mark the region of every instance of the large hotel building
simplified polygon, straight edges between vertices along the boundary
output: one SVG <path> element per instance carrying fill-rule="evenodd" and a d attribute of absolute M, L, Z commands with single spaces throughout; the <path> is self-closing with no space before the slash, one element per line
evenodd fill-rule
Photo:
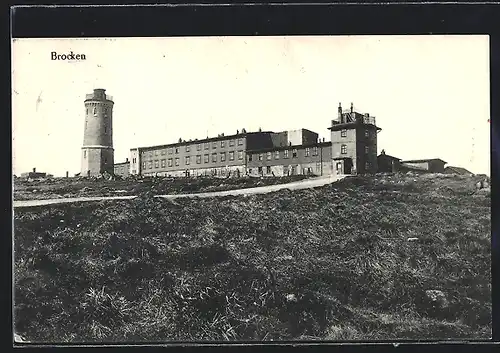
<path fill-rule="evenodd" d="M 222 134 L 216 137 L 197 140 L 181 140 L 176 143 L 154 146 L 133 148 L 130 152 L 130 159 L 123 163 L 114 164 L 115 174 L 123 175 L 164 176 L 279 176 L 303 174 L 314 175 L 373 173 L 377 171 L 377 134 L 381 129 L 376 126 L 374 117 L 355 112 L 351 103 L 351 109 L 343 110 L 339 104 L 337 119 L 330 122 L 331 141 L 320 140 L 317 133 L 306 129 L 279 132 L 267 131 L 248 132 L 244 130 L 226 136 Z"/>

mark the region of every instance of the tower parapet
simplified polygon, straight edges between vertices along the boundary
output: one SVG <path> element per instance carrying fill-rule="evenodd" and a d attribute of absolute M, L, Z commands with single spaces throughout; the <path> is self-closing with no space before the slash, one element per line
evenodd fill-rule
<path fill-rule="evenodd" d="M 113 109 L 114 103 L 111 96 L 107 95 L 104 89 L 94 89 L 93 94 L 87 94 L 84 101 L 85 107 L 85 118 L 84 135 L 82 151 L 82 158 L 81 175 L 85 176 L 96 175 L 100 174 L 104 172 L 113 173 L 114 169 L 113 128 Z"/>

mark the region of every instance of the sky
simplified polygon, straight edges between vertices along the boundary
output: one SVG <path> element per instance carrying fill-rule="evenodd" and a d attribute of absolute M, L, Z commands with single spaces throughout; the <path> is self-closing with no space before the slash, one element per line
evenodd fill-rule
<path fill-rule="evenodd" d="M 305 128 L 316 132 L 328 142 L 331 119 L 336 119 L 339 102 L 346 109 L 353 102 L 356 111 L 374 116 L 381 131 L 378 135 L 378 150 L 402 159 L 441 158 L 450 165 L 464 167 L 474 173 L 490 174 L 490 149 L 489 36 L 446 36 L 344 36 L 230 37 L 116 38 L 56 39 L 14 39 L 12 45 L 12 103 L 13 173 L 17 175 L 35 169 L 58 176 L 80 172 L 85 109 L 84 98 L 96 88 L 103 88 L 114 98 L 113 133 L 115 163 L 125 161 L 131 148 L 178 142 L 179 137 L 186 140 L 233 133 L 244 128 L 248 131 L 266 130 L 281 131 Z M 84 61 L 51 61 L 52 51 L 62 54 L 72 52 L 86 55 Z"/>

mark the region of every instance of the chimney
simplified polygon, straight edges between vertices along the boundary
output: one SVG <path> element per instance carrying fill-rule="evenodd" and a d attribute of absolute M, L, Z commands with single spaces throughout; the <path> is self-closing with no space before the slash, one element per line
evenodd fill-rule
<path fill-rule="evenodd" d="M 69 172 L 67 170 L 66 172 L 66 178 L 70 177 L 69 176 Z"/>
<path fill-rule="evenodd" d="M 339 103 L 338 112 L 338 120 L 341 124 L 342 122 L 342 110 L 341 103 Z"/>
<path fill-rule="evenodd" d="M 353 104 L 351 101 L 351 105 L 350 112 L 353 113 L 354 112 L 353 108 Z"/>
<path fill-rule="evenodd" d="M 128 162 L 129 161 L 127 157 L 125 162 Z"/>
<path fill-rule="evenodd" d="M 238 129 L 236 134 L 239 134 L 239 130 Z"/>
<path fill-rule="evenodd" d="M 33 173 L 36 173 L 36 168 L 33 168 Z"/>
<path fill-rule="evenodd" d="M 322 141 L 323 142 L 325 142 L 325 138 L 323 136 Z"/>

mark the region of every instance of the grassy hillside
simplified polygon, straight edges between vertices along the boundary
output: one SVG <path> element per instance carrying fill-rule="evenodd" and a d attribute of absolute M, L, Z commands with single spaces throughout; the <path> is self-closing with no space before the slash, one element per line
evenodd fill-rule
<path fill-rule="evenodd" d="M 16 179 L 14 183 L 14 200 L 48 199 L 53 198 L 67 197 L 133 195 L 149 192 L 159 194 L 199 193 L 204 192 L 222 191 L 271 185 L 293 182 L 308 178 L 303 175 L 298 175 L 280 178 L 256 178 L 252 177 L 230 178 L 207 178 L 203 177 L 193 178 L 172 178 L 162 177 L 156 178 L 152 177 L 136 178 L 132 177 L 125 179 L 114 180 L 79 178 L 57 178 L 38 181 L 28 181 L 24 179 Z"/>
<path fill-rule="evenodd" d="M 264 195 L 210 199 L 179 199 L 174 202 L 145 196 L 131 201 L 84 203 L 22 209 L 15 212 L 15 313 L 16 331 L 31 341 L 68 341 L 267 340 L 327 339 L 332 340 L 486 338 L 491 336 L 490 217 L 490 196 L 488 190 L 475 191 L 475 178 L 426 175 L 417 177 L 405 176 L 350 177 L 334 184 L 311 190 L 285 191 Z"/>

